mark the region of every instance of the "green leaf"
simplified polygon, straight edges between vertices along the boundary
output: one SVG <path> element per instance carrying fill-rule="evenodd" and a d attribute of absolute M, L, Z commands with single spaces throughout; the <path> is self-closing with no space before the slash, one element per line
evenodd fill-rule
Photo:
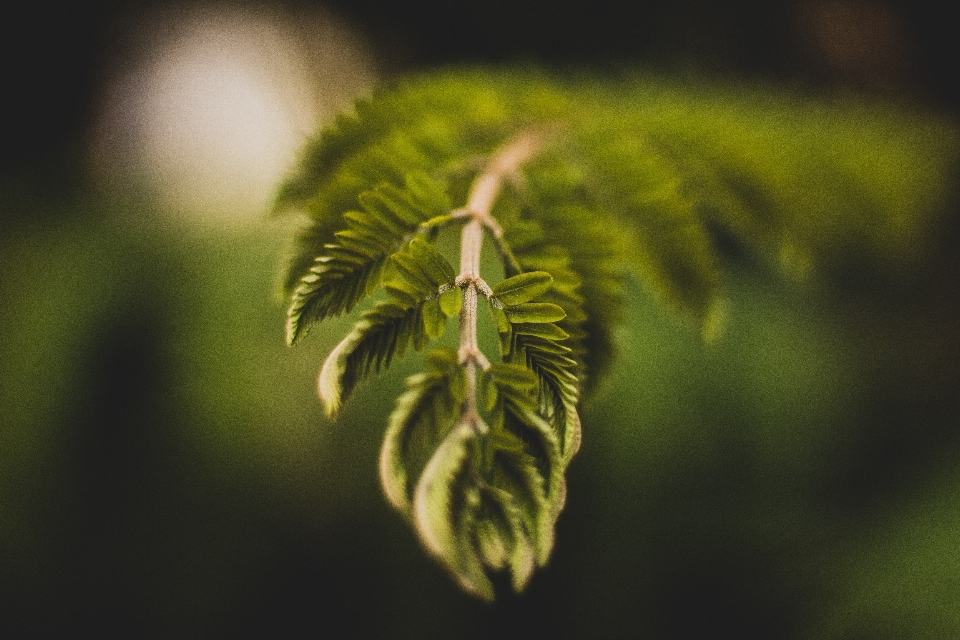
<path fill-rule="evenodd" d="M 549 201 L 538 211 L 539 225 L 527 220 L 514 223 L 506 228 L 504 238 L 514 246 L 514 252 L 526 270 L 550 269 L 554 279 L 552 290 L 541 300 L 556 303 L 568 313 L 561 325 L 570 337 L 565 343 L 580 363 L 578 374 L 587 390 L 605 373 L 615 353 L 614 330 L 622 320 L 624 300 L 624 278 L 630 261 L 626 235 L 611 233 L 607 215 L 588 206 L 579 182 L 583 178 L 570 172 L 569 166 L 554 161 L 543 171 L 529 176 L 536 189 L 550 194 Z M 577 239 L 573 244 L 568 241 L 572 236 Z"/>
<path fill-rule="evenodd" d="M 406 279 L 416 285 L 439 285 L 453 280 L 454 270 L 429 243 L 417 237 L 405 244 L 404 238 L 415 231 L 426 216 L 411 197 L 390 184 L 382 184 L 374 189 L 360 193 L 358 199 L 365 211 L 347 211 L 343 216 L 348 228 L 333 233 L 333 243 L 324 243 L 321 254 L 295 289 L 288 314 L 287 335 L 288 344 L 295 344 L 303 337 L 311 324 L 352 310 L 359 301 L 376 291 L 388 256 L 391 271 L 402 270 Z M 308 234 L 304 239 L 304 250 L 314 247 Z"/>
<path fill-rule="evenodd" d="M 458 218 L 448 214 L 445 214 L 436 216 L 419 225 L 421 229 L 433 230 L 437 230 L 447 225 L 457 221 L 463 222 L 464 218 Z"/>
<path fill-rule="evenodd" d="M 509 549 L 513 546 L 513 533 L 506 518 L 499 514 L 495 515 L 490 513 L 491 509 L 488 506 L 486 517 L 477 521 L 475 528 L 475 534 L 478 554 L 482 564 L 495 570 L 502 570 L 506 565 L 510 553 Z"/>
<path fill-rule="evenodd" d="M 535 404 L 536 392 L 538 381 L 535 373 L 523 366 L 504 362 L 502 363 L 493 363 L 486 374 L 497 387 L 503 390 L 505 397 L 517 402 L 528 396 L 530 400 L 530 409 Z"/>
<path fill-rule="evenodd" d="M 318 381 L 318 391 L 329 415 L 335 414 L 352 393 L 358 383 L 372 372 L 379 372 L 389 367 L 394 357 L 402 357 L 411 342 L 416 350 L 422 349 L 428 341 L 422 309 L 424 301 L 409 305 L 395 300 L 378 304 L 375 308 L 363 315 L 351 332 L 328 356 L 321 369 Z"/>
<path fill-rule="evenodd" d="M 531 301 L 545 293 L 550 289 L 553 279 L 550 274 L 542 271 L 536 271 L 520 274 L 503 280 L 492 288 L 493 298 L 506 308 Z"/>
<path fill-rule="evenodd" d="M 670 181 L 636 194 L 632 203 L 638 212 L 632 228 L 635 234 L 635 242 L 640 248 L 634 260 L 641 276 L 664 300 L 701 320 L 717 295 L 719 271 L 708 230 L 697 217 L 696 202 L 684 197 L 682 184 Z"/>
<path fill-rule="evenodd" d="M 510 494 L 516 501 L 523 518 L 525 527 L 528 532 L 535 558 L 538 564 L 544 564 L 553 546 L 553 529 L 555 521 L 553 510 L 547 497 L 544 479 L 537 467 L 535 459 L 528 454 L 500 448 L 495 454 L 494 485 Z"/>
<path fill-rule="evenodd" d="M 493 587 L 485 572 L 478 553 L 472 543 L 472 531 L 480 501 L 478 488 L 472 484 L 471 453 L 477 437 L 471 425 L 461 423 L 448 434 L 431 459 L 416 486 L 413 502 L 413 520 L 419 535 L 428 550 L 446 566 L 464 589 L 486 600 L 492 600 L 494 596 Z"/>
<path fill-rule="evenodd" d="M 566 315 L 565 311 L 556 304 L 548 303 L 525 303 L 514 306 L 505 308 L 505 312 L 507 317 L 511 323 L 553 323 L 562 320 Z"/>
<path fill-rule="evenodd" d="M 418 207 L 416 202 L 404 191 L 387 182 L 378 186 L 374 191 L 368 192 L 361 197 L 360 203 L 365 206 L 373 207 L 381 211 L 389 211 L 392 217 L 400 221 L 404 229 L 421 224 L 426 217 L 423 211 Z"/>
<path fill-rule="evenodd" d="M 302 227 L 296 232 L 294 240 L 285 258 L 285 266 L 281 284 L 281 294 L 287 298 L 291 298 L 303 278 L 316 263 L 316 258 L 324 253 L 326 246 L 335 240 L 334 233 L 340 228 L 340 220 L 335 220 L 332 224 L 326 225 L 312 224 Z"/>
<path fill-rule="evenodd" d="M 398 341 L 400 336 L 409 336 L 411 332 L 402 325 L 409 325 L 417 316 L 416 309 L 409 309 L 399 315 L 380 314 L 375 320 L 368 317 L 360 321 L 353 330 L 331 353 L 322 366 L 318 380 L 318 392 L 329 416 L 335 414 L 341 405 L 351 394 L 356 384 L 374 368 L 378 371 L 384 362 L 388 363 L 395 353 L 401 352 L 407 343 Z"/>
<path fill-rule="evenodd" d="M 512 328 L 512 327 L 508 322 L 508 327 L 506 331 L 502 331 L 498 333 L 498 339 L 501 355 L 505 357 L 510 356 L 513 348 L 513 344 L 515 337 L 515 333 Z"/>
<path fill-rule="evenodd" d="M 578 362 L 568 356 L 570 349 L 559 342 L 566 334 L 552 324 L 515 324 L 511 342 L 503 352 L 506 361 L 524 366 L 534 373 L 539 381 L 538 399 L 539 407 L 538 413 L 543 416 L 555 431 L 564 465 L 568 464 L 579 448 L 581 436 L 581 423 L 576 409 L 580 394 L 579 380 L 576 373 Z"/>
<path fill-rule="evenodd" d="M 379 280 L 385 260 L 384 256 L 358 264 L 342 255 L 321 258 L 308 274 L 302 278 L 294 293 L 293 299 L 287 314 L 287 344 L 294 345 L 305 335 L 312 323 L 350 311 L 361 299 L 367 295 Z"/>
<path fill-rule="evenodd" d="M 435 180 L 422 171 L 414 171 L 405 175 L 405 184 L 408 193 L 410 193 L 423 211 L 429 213 L 429 221 L 439 216 L 446 215 L 453 207 L 443 187 Z"/>
<path fill-rule="evenodd" d="M 533 409 L 524 409 L 516 405 L 507 404 L 508 415 L 507 427 L 516 432 L 525 443 L 527 451 L 535 461 L 538 471 L 544 482 L 544 497 L 547 509 L 543 516 L 541 525 L 544 529 L 541 539 L 552 542 L 554 525 L 566 502 L 566 486 L 564 474 L 567 464 L 561 451 L 560 441 L 553 427 Z M 549 556 L 549 548 L 543 548 L 538 558 L 538 564 L 545 564 Z"/>
<path fill-rule="evenodd" d="M 433 246 L 422 238 L 417 237 L 410 242 L 409 249 L 412 258 L 427 277 L 431 283 L 437 286 L 453 281 L 456 275 L 453 268 Z"/>
<path fill-rule="evenodd" d="M 437 339 L 443 335 L 447 318 L 441 310 L 439 298 L 434 298 L 425 302 L 422 307 L 422 313 L 424 332 L 432 339 Z"/>
<path fill-rule="evenodd" d="M 343 218 L 352 229 L 374 239 L 379 239 L 384 253 L 389 252 L 392 248 L 394 243 L 402 237 L 396 230 L 395 226 L 389 225 L 380 218 L 365 211 L 348 210 L 343 214 Z"/>
<path fill-rule="evenodd" d="M 511 494 L 495 487 L 484 486 L 481 495 L 486 517 L 478 522 L 477 533 L 477 545 L 484 563 L 494 570 L 508 569 L 511 575 L 513 588 L 517 592 L 521 592 L 529 580 L 535 567 L 535 558 L 533 546 L 528 535 L 527 522 L 517 502 Z"/>
<path fill-rule="evenodd" d="M 560 441 L 552 425 L 538 414 L 538 394 L 539 380 L 537 374 L 520 364 L 495 363 L 483 374 L 494 389 L 490 438 L 493 448 L 493 471 L 494 485 L 500 488 L 515 500 L 526 523 L 526 527 L 538 565 L 545 563 L 552 547 L 554 524 L 565 502 L 565 487 L 563 475 L 566 465 L 561 452 Z"/>
<path fill-rule="evenodd" d="M 551 341 L 561 341 L 567 339 L 569 335 L 555 324 L 549 323 L 536 323 L 518 322 L 512 324 L 512 329 L 516 334 L 540 338 Z"/>
<path fill-rule="evenodd" d="M 505 333 L 510 332 L 511 324 L 503 308 L 495 306 L 491 301 L 489 308 L 499 333 Z"/>
<path fill-rule="evenodd" d="M 393 278 L 397 277 L 407 282 L 413 288 L 418 291 L 429 291 L 434 289 L 435 285 L 431 277 L 427 274 L 409 249 L 408 250 L 399 252 L 391 256 L 388 266 L 388 277 Z"/>
<path fill-rule="evenodd" d="M 464 396 L 465 381 L 455 350 L 441 347 L 431 351 L 427 357 L 429 372 L 412 376 L 407 379 L 407 389 L 400 397 L 390 417 L 380 456 L 380 478 L 385 494 L 392 505 L 402 513 L 409 515 L 412 496 L 412 481 L 416 480 L 437 445 L 455 421 Z"/>
<path fill-rule="evenodd" d="M 463 301 L 463 291 L 458 287 L 452 287 L 442 292 L 439 297 L 440 309 L 448 318 L 459 314 L 461 310 Z"/>

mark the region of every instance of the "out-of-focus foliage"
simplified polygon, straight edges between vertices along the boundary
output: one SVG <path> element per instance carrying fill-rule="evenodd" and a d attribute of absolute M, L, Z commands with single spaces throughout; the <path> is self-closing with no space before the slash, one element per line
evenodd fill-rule
<path fill-rule="evenodd" d="M 372 99 L 359 101 L 304 149 L 293 173 L 280 189 L 276 208 L 299 208 L 311 217 L 289 264 L 287 282 L 291 290 L 336 240 L 335 232 L 357 226 L 345 213 L 382 199 L 374 190 L 384 185 L 415 201 L 410 176 L 426 173 L 433 192 L 438 186 L 457 207 L 465 201 L 467 188 L 481 161 L 519 132 L 539 129 L 551 134 L 548 149 L 524 171 L 525 187 L 499 201 L 496 213 L 507 231 L 516 218 L 541 224 L 551 244 L 568 245 L 562 239 L 591 226 L 578 221 L 598 219 L 629 237 L 625 256 L 638 266 L 643 281 L 663 299 L 703 320 L 719 295 L 718 241 L 731 243 L 800 278 L 857 257 L 894 270 L 924 249 L 937 215 L 951 191 L 960 138 L 950 122 L 889 104 L 868 101 L 813 99 L 772 89 L 678 82 L 654 76 L 626 74 L 611 78 L 551 77 L 535 71 L 495 70 L 436 72 L 381 89 Z M 578 262 L 601 256 L 572 255 L 574 272 L 582 276 L 590 271 Z"/>

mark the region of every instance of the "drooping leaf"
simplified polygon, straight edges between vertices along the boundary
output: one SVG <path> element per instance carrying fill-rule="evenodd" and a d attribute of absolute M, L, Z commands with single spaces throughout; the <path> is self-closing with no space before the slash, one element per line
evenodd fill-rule
<path fill-rule="evenodd" d="M 440 310 L 438 289 L 451 284 L 436 281 L 426 276 L 413 259 L 414 254 L 421 257 L 433 253 L 436 261 L 444 260 L 430 244 L 416 237 L 405 248 L 390 256 L 389 266 L 393 277 L 385 284 L 391 299 L 378 305 L 363 315 L 352 331 L 330 354 L 322 367 L 318 381 L 318 392 L 329 414 L 334 414 L 353 391 L 357 383 L 373 372 L 378 373 L 389 366 L 395 357 L 402 357 L 409 345 L 419 352 L 431 338 L 438 338 L 443 332 L 447 317 Z"/>
<path fill-rule="evenodd" d="M 380 470 L 381 484 L 390 503 L 402 513 L 409 515 L 413 485 L 433 451 L 456 420 L 464 394 L 464 374 L 458 364 L 456 351 L 442 347 L 431 351 L 428 357 L 429 372 L 408 377 L 406 392 L 398 399 L 396 407 L 391 414 L 380 455 Z"/>
<path fill-rule="evenodd" d="M 493 587 L 483 567 L 479 554 L 473 544 L 472 534 L 480 501 L 479 489 L 472 480 L 471 467 L 472 446 L 476 443 L 477 434 L 469 424 L 461 423 L 451 430 L 428 463 L 416 486 L 413 501 L 413 519 L 418 532 L 428 550 L 448 568 L 464 589 L 486 600 L 492 600 L 494 596 Z"/>
<path fill-rule="evenodd" d="M 318 392 L 326 407 L 328 414 L 333 415 L 338 411 L 340 406 L 352 393 L 358 383 L 372 372 L 379 372 L 389 366 L 395 357 L 402 357 L 411 342 L 417 351 L 426 343 L 423 322 L 422 303 L 411 306 L 406 306 L 393 302 L 385 302 L 365 314 L 346 338 L 340 342 L 327 358 L 321 369 L 318 381 Z"/>

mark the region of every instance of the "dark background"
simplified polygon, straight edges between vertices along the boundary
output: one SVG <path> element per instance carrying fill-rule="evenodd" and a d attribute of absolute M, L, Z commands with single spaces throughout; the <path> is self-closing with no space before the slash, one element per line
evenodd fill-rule
<path fill-rule="evenodd" d="M 684 0 L 561 2 L 514 1 L 462 2 L 419 0 L 386 3 L 375 0 L 333 0 L 324 3 L 355 23 L 385 51 L 391 52 L 393 70 L 466 61 L 494 62 L 528 60 L 545 63 L 646 64 L 660 68 L 683 67 L 820 86 L 842 85 L 906 92 L 955 110 L 958 105 L 955 61 L 960 51 L 947 5 L 937 2 L 765 2 L 761 0 L 713 3 Z M 4 4 L 2 26 L 2 135 L 0 145 L 3 174 L 43 172 L 69 182 L 84 131 L 92 116 L 92 99 L 103 80 L 102 66 L 116 40 L 119 19 L 160 3 L 149 0 L 84 2 L 12 0 Z M 833 21 L 833 27 L 817 26 L 819 21 Z"/>
<path fill-rule="evenodd" d="M 568 505 L 559 523 L 555 555 L 525 593 L 486 606 L 461 595 L 380 496 L 375 461 L 386 413 L 412 362 L 361 392 L 336 426 L 323 419 L 311 387 L 317 364 L 348 325 L 340 321 L 296 351 L 282 347 L 283 308 L 270 298 L 286 230 L 261 226 L 217 237 L 130 224 L 157 206 L 145 198 L 105 200 L 91 188 L 84 157 L 87 132 L 125 25 L 153 2 L 5 2 L 2 11 L 0 281 L 3 425 L 4 467 L 0 472 L 0 631 L 3 637 L 61 637 L 85 632 L 122 637 L 336 637 L 499 638 L 539 636 L 582 638 L 942 638 L 960 635 L 960 400 L 960 347 L 955 235 L 908 282 L 833 283 L 820 290 L 794 289 L 769 273 L 738 272 L 730 284 L 737 319 L 720 345 L 709 349 L 633 284 L 617 370 L 584 415 L 586 445 L 570 470 Z M 464 2 L 326 2 L 370 40 L 384 77 L 442 64 L 515 62 L 608 69 L 634 64 L 669 73 L 762 81 L 824 95 L 853 92 L 957 114 L 955 20 L 942 2 Z"/>

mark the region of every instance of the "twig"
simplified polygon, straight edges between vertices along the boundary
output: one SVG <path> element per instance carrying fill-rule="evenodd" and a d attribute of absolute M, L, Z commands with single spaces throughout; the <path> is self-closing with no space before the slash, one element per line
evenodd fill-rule
<path fill-rule="evenodd" d="M 480 276 L 480 260 L 484 226 L 497 238 L 503 235 L 501 229 L 491 214 L 493 206 L 504 182 L 517 172 L 522 165 L 536 155 L 542 147 L 543 141 L 541 136 L 532 132 L 525 132 L 520 134 L 494 153 L 484 170 L 473 182 L 465 208 L 454 212 L 455 216 L 467 216 L 471 219 L 462 229 L 460 273 L 455 283 L 463 289 L 463 303 L 460 316 L 459 347 L 459 358 L 466 371 L 466 393 L 461 421 L 468 423 L 477 431 L 485 431 L 486 427 L 480 417 L 477 407 L 477 367 L 486 370 L 490 365 L 488 360 L 479 349 L 477 335 L 477 319 L 478 293 L 488 298 L 492 291 Z"/>

